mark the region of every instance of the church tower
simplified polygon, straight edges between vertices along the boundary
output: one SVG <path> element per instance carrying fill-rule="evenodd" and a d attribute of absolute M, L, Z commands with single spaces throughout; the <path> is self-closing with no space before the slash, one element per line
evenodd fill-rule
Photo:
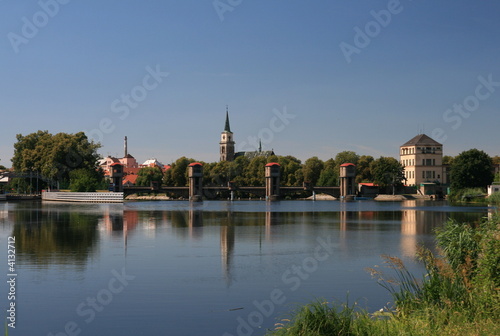
<path fill-rule="evenodd" d="M 235 143 L 233 138 L 233 134 L 230 129 L 230 126 L 227 105 L 226 108 L 226 116 L 225 127 L 223 132 L 221 132 L 220 151 L 220 161 L 233 161 L 235 153 Z"/>

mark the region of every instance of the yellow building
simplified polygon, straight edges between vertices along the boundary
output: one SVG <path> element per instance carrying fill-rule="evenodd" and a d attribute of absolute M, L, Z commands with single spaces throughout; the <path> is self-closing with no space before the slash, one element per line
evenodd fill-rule
<path fill-rule="evenodd" d="M 425 134 L 419 134 L 404 144 L 400 148 L 400 162 L 405 168 L 406 185 L 411 186 L 419 186 L 423 183 L 429 183 L 446 184 L 446 171 L 443 165 L 443 146 Z"/>

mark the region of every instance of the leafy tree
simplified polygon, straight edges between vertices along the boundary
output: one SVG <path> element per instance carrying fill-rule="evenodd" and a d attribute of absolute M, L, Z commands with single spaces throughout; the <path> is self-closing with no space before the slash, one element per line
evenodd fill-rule
<path fill-rule="evenodd" d="M 70 183 L 69 187 L 71 191 L 76 192 L 94 192 L 100 187 L 102 187 L 102 183 L 103 179 L 102 172 L 95 170 L 94 171 L 82 168 L 73 170 L 69 173 L 70 177 Z"/>
<path fill-rule="evenodd" d="M 176 162 L 171 164 L 171 168 L 168 170 L 166 172 L 163 179 L 163 183 L 170 186 L 175 186 L 180 187 L 187 186 L 188 182 L 188 175 L 187 168 L 189 164 L 196 161 L 193 159 L 189 159 L 185 157 L 182 157 L 176 160 Z"/>
<path fill-rule="evenodd" d="M 315 156 L 306 160 L 303 167 L 303 171 L 304 181 L 312 182 L 310 183 L 315 186 L 318 181 L 322 171 L 324 167 L 324 162 L 317 157 Z"/>
<path fill-rule="evenodd" d="M 345 151 L 338 153 L 335 158 L 335 161 L 338 167 L 343 164 L 346 163 L 352 163 L 356 165 L 358 164 L 358 161 L 360 157 L 355 152 L 351 151 Z"/>
<path fill-rule="evenodd" d="M 370 170 L 373 176 L 373 182 L 377 184 L 381 187 L 387 187 L 391 186 L 395 187 L 401 185 L 404 179 L 404 168 L 400 162 L 394 158 L 390 157 L 381 157 L 371 162 L 370 166 Z"/>
<path fill-rule="evenodd" d="M 500 165 L 500 156 L 496 155 L 497 156 L 492 157 L 492 161 L 494 165 Z"/>
<path fill-rule="evenodd" d="M 302 169 L 300 160 L 292 156 L 278 156 L 277 161 L 281 166 L 281 175 L 282 173 L 281 181 L 282 186 L 301 186 L 303 181 L 297 178 L 297 172 Z"/>
<path fill-rule="evenodd" d="M 243 176 L 245 184 L 249 186 L 265 186 L 265 166 L 268 162 L 267 163 L 267 158 L 258 156 L 250 160 L 249 164 L 244 168 L 243 172 Z"/>
<path fill-rule="evenodd" d="M 471 149 L 461 153 L 455 158 L 451 167 L 450 179 L 451 181 L 451 188 L 455 191 L 467 188 L 484 188 L 492 182 L 494 177 L 493 174 L 493 163 L 491 157 L 483 151 L 476 149 Z"/>
<path fill-rule="evenodd" d="M 63 183 L 69 183 L 70 177 L 70 172 L 77 169 L 85 169 L 89 171 L 94 171 L 99 168 L 97 162 L 100 156 L 97 152 L 101 145 L 88 140 L 87 136 L 82 131 L 75 134 L 61 133 L 53 135 L 46 131 L 40 131 L 26 135 L 18 134 L 16 137 L 17 141 L 14 145 L 14 155 L 12 159 L 14 172 L 37 172 L 49 179 Z"/>
<path fill-rule="evenodd" d="M 357 166 L 357 171 L 356 182 L 358 183 L 365 182 L 369 182 L 373 181 L 373 176 L 370 168 L 370 164 L 374 161 L 373 157 L 368 155 L 364 155 L 359 158 Z"/>
<path fill-rule="evenodd" d="M 328 160 L 324 163 L 324 167 L 321 173 L 317 182 L 318 187 L 319 186 L 334 186 L 338 185 L 338 183 L 339 171 L 338 171 L 336 162 L 333 158 Z"/>
<path fill-rule="evenodd" d="M 158 167 L 146 167 L 139 170 L 138 175 L 136 182 L 137 187 L 138 186 L 150 186 L 152 182 L 156 182 L 161 183 L 161 182 L 163 178 L 163 174 L 162 170 Z"/>
<path fill-rule="evenodd" d="M 443 157 L 442 161 L 443 165 L 452 165 L 453 161 L 454 161 L 454 157 L 450 156 L 443 156 Z"/>

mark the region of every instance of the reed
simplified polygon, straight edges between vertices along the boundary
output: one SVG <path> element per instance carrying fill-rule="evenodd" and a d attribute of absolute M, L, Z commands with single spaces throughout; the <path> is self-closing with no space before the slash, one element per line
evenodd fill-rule
<path fill-rule="evenodd" d="M 323 335 L 478 335 L 500 335 L 500 256 L 500 220 L 498 216 L 478 224 L 461 223 L 450 220 L 436 232 L 438 255 L 423 247 L 419 249 L 418 256 L 425 266 L 427 273 L 423 279 L 416 279 L 407 269 L 399 257 L 383 256 L 385 267 L 382 271 L 378 266 L 367 270 L 390 292 L 394 301 L 392 306 L 371 314 L 359 308 L 356 303 L 350 306 L 346 304 L 330 304 L 320 301 L 302 307 L 294 312 L 290 319 L 282 320 L 270 334 L 283 336 L 308 335 L 316 336 Z M 395 276 L 391 277 L 387 276 L 387 267 Z"/>

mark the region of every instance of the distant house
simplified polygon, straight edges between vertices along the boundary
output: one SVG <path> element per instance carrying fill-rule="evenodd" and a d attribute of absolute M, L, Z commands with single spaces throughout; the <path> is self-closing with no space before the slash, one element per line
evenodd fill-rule
<path fill-rule="evenodd" d="M 136 185 L 136 181 L 138 177 L 138 175 L 128 175 L 123 178 L 123 186 L 128 187 L 134 186 Z"/>
<path fill-rule="evenodd" d="M 500 183 L 498 182 L 494 182 L 493 184 L 488 186 L 487 189 L 488 196 L 490 196 L 494 193 L 500 192 Z"/>
<path fill-rule="evenodd" d="M 165 165 L 163 164 L 155 158 L 151 158 L 153 159 L 146 160 L 143 164 L 140 165 L 141 168 L 150 167 L 159 167 L 163 172 Z"/>
<path fill-rule="evenodd" d="M 419 186 L 423 183 L 428 183 L 447 184 L 447 168 L 443 164 L 443 146 L 439 143 L 428 136 L 424 134 L 420 134 L 400 146 L 400 162 L 404 167 L 404 172 L 406 180 L 406 185 L 411 186 Z"/>

